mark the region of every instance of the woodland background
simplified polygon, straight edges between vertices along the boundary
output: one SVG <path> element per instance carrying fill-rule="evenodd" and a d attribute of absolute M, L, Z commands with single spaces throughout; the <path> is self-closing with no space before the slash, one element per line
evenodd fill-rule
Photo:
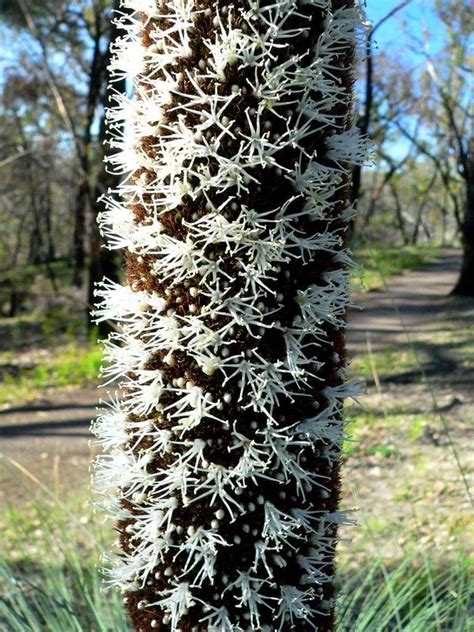
<path fill-rule="evenodd" d="M 115 150 L 108 147 L 104 108 L 113 93 L 107 91 L 110 44 L 117 35 L 110 13 L 119 8 L 119 1 L 6 0 L 2 4 L 3 73 L 2 80 L 3 104 L 1 134 L 2 198 L 0 248 L 0 304 L 2 317 L 11 317 L 40 306 L 46 311 L 65 309 L 72 303 L 86 314 L 92 301 L 93 284 L 104 275 L 116 278 L 121 262 L 102 248 L 95 219 L 102 206 L 96 199 L 115 184 L 115 178 L 104 169 L 104 152 Z M 361 133 L 370 135 L 374 142 L 373 166 L 354 172 L 353 199 L 358 201 L 359 216 L 354 226 L 353 239 L 357 245 L 368 242 L 390 246 L 428 244 L 458 244 L 466 218 L 466 207 L 473 202 L 473 117 L 471 96 L 473 84 L 472 51 L 473 9 L 470 0 L 373 3 L 373 26 L 367 30 L 367 61 L 360 64 L 356 116 Z M 116 81 L 112 89 L 119 92 L 125 87 Z"/>
<path fill-rule="evenodd" d="M 352 198 L 359 210 L 350 235 L 355 256 L 354 297 L 366 312 L 355 312 L 349 341 L 355 375 L 362 375 L 368 385 L 362 404 L 348 403 L 349 433 L 346 452 L 344 508 L 358 507 L 359 526 L 347 531 L 353 542 L 341 546 L 340 630 L 468 630 L 473 616 L 469 553 L 472 542 L 472 435 L 474 367 L 473 317 L 474 275 L 474 8 L 471 0 L 373 0 L 367 5 L 366 60 L 359 63 L 354 115 L 361 132 L 374 139 L 370 165 L 353 171 Z M 89 422 L 99 398 L 96 388 L 101 352 L 95 341 L 103 335 L 90 320 L 94 283 L 104 276 L 119 280 L 124 266 L 120 255 L 103 249 L 95 218 L 102 208 L 100 196 L 116 185 L 116 175 L 107 172 L 103 156 L 118 149 L 110 146 L 104 110 L 115 92 L 127 89 L 119 80 L 107 91 L 110 44 L 118 35 L 111 14 L 119 9 L 119 0 L 2 0 L 2 103 L 0 133 L 0 414 L 1 492 L 0 529 L 4 533 L 0 562 L 0 583 L 6 596 L 0 603 L 0 625 L 10 630 L 127 630 L 116 596 L 104 598 L 99 590 L 100 578 L 94 564 L 102 544 L 113 536 L 88 505 Z"/>

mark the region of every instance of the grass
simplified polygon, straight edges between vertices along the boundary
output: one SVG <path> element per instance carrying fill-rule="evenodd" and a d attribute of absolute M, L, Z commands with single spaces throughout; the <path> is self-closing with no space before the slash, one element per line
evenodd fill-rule
<path fill-rule="evenodd" d="M 0 544 L 0 629 L 15 632 L 93 632 L 124 632 L 129 630 L 121 605 L 121 596 L 115 591 L 104 592 L 104 582 L 99 566 L 102 553 L 110 547 L 114 530 L 102 526 L 103 517 L 96 514 L 87 494 L 70 496 L 64 502 L 33 477 L 19 479 L 19 487 L 25 492 L 29 492 L 29 500 L 20 504 L 12 500 L 0 508 L 0 530 L 3 535 Z"/>
<path fill-rule="evenodd" d="M 124 632 L 130 629 L 121 606 L 120 596 L 116 593 L 106 595 L 102 593 L 101 578 L 96 568 L 92 566 L 84 568 L 80 559 L 69 559 L 67 567 L 50 566 L 39 569 L 28 569 L 14 570 L 0 563 L 0 580 L 4 596 L 0 605 L 0 625 L 5 625 L 2 629 L 14 632 L 70 632 L 74 631 L 83 632 Z"/>
<path fill-rule="evenodd" d="M 382 379 L 394 374 L 398 374 L 417 370 L 420 353 L 411 347 L 402 348 L 400 347 L 387 347 L 383 349 L 371 351 L 370 357 L 368 353 L 355 358 L 352 364 L 352 369 L 357 376 L 366 380 L 374 378 L 374 372 L 378 377 Z"/>
<path fill-rule="evenodd" d="M 462 556 L 442 567 L 420 553 L 408 555 L 394 567 L 387 566 L 382 560 L 378 559 L 347 580 L 342 590 L 338 611 L 338 631 L 343 632 L 383 632 L 391 630 L 398 632 L 440 632 L 446 630 L 454 632 L 467 632 L 474 623 L 474 619 L 469 614 L 474 594 L 472 586 L 472 570 L 466 558 Z"/>
<path fill-rule="evenodd" d="M 32 310 L 14 317 L 4 317 L 0 319 L 0 335 L 14 350 L 34 346 L 54 346 L 61 342 L 72 342 L 77 339 L 84 337 L 86 329 L 85 315 L 79 311 L 73 314 L 64 308 L 50 308 L 46 314 L 38 311 Z"/>
<path fill-rule="evenodd" d="M 440 632 L 446 630 L 453 632 L 467 632 L 474 621 L 469 614 L 469 604 L 472 597 L 469 584 L 470 571 L 467 562 L 461 558 L 445 569 L 439 569 L 428 560 L 409 557 L 392 569 L 379 560 L 348 579 L 341 588 L 337 611 L 337 630 L 341 632 Z M 12 573 L 12 569 L 0 564 L 0 581 L 4 586 L 4 598 L 0 608 L 0 622 L 13 632 L 61 632 L 68 630 L 103 632 L 126 632 L 130 629 L 122 609 L 120 596 L 116 593 L 102 593 L 100 575 L 95 567 L 82 568 L 78 560 L 71 560 L 68 568 L 51 566 L 42 569 L 35 580 L 26 577 L 24 572 Z"/>
<path fill-rule="evenodd" d="M 100 540 L 95 541 L 97 531 L 89 533 L 88 546 L 94 541 L 97 548 L 95 552 L 90 551 L 78 542 L 79 532 L 83 541 L 86 534 L 71 526 L 53 529 L 50 521 L 44 517 L 35 531 L 43 531 L 42 547 L 36 550 L 29 547 L 27 555 L 15 562 L 0 558 L 0 587 L 3 599 L 0 603 L 0 629 L 22 632 L 39 632 L 45 630 L 52 632 L 93 630 L 99 632 L 128 630 L 119 595 L 113 591 L 106 595 L 103 591 L 103 578 L 98 568 L 97 553 L 102 547 Z M 15 545 L 10 539 L 10 544 Z"/>
<path fill-rule="evenodd" d="M 71 343 L 62 347 L 58 347 L 53 354 L 41 361 L 31 368 L 23 368 L 16 374 L 10 375 L 6 373 L 0 385 L 0 406 L 15 401 L 25 401 L 30 400 L 38 396 L 42 390 L 53 387 L 63 387 L 71 385 L 83 385 L 96 381 L 101 363 L 102 350 L 97 346 L 91 343 L 85 343 L 81 346 L 75 343 Z"/>
<path fill-rule="evenodd" d="M 344 446 L 346 458 L 356 455 L 377 455 L 383 458 L 390 458 L 399 456 L 399 451 L 388 439 L 394 431 L 408 435 L 410 441 L 416 442 L 423 434 L 425 425 L 432 420 L 430 415 L 419 415 L 407 412 L 401 413 L 397 411 L 380 413 L 372 410 L 366 410 L 354 405 L 347 404 L 346 409 L 348 437 Z"/>
<path fill-rule="evenodd" d="M 42 391 L 49 388 L 59 388 L 71 385 L 76 386 L 84 385 L 97 380 L 101 361 L 102 351 L 96 343 L 98 331 L 92 330 L 87 339 L 85 321 L 81 314 L 72 314 L 64 309 L 52 309 L 48 314 L 23 314 L 17 317 L 0 319 L 0 337 L 6 340 L 11 348 L 6 345 L 0 353 L 0 406 L 19 401 L 29 401 L 41 395 Z"/>
<path fill-rule="evenodd" d="M 381 288 L 384 284 L 384 280 L 403 272 L 436 260 L 439 247 L 429 244 L 424 245 L 391 247 L 380 245 L 375 245 L 368 247 L 355 247 L 354 258 L 357 264 L 354 274 L 354 285 L 358 290 L 371 291 Z"/>
<path fill-rule="evenodd" d="M 71 500 L 65 506 L 49 494 L 32 501 L 23 508 L 10 506 L 3 509 L 0 520 L 5 533 L 3 541 L 5 548 L 0 558 L 0 628 L 14 632 L 70 632 L 126 632 L 130 630 L 123 611 L 120 594 L 113 591 L 104 591 L 102 576 L 97 564 L 100 552 L 109 546 L 113 531 L 100 526 L 90 507 L 79 499 Z M 471 569 L 466 557 L 460 553 L 456 559 L 429 559 L 419 551 L 406 553 L 404 558 L 393 563 L 377 558 L 365 560 L 355 572 L 343 567 L 339 578 L 338 627 L 339 632 L 439 632 L 443 631 L 466 632 L 474 622 L 469 610 L 473 595 L 469 580 Z"/>

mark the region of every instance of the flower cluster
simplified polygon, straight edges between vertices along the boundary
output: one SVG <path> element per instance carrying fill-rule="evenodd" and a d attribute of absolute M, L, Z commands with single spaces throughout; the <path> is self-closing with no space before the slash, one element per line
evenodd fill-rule
<path fill-rule="evenodd" d="M 124 397 L 113 399 L 93 426 L 107 453 L 97 459 L 96 484 L 111 496 L 108 510 L 116 517 L 121 546 L 110 571 L 110 581 L 122 590 L 135 627 L 144 631 L 328 630 L 332 626 L 334 558 L 337 527 L 345 518 L 337 511 L 339 487 L 338 465 L 343 437 L 342 401 L 354 391 L 345 379 L 344 333 L 350 261 L 344 236 L 352 210 L 346 200 L 350 167 L 364 160 L 364 143 L 351 125 L 351 68 L 361 20 L 359 7 L 346 0 L 124 0 L 127 13 L 121 20 L 125 33 L 114 45 L 113 77 L 129 79 L 134 95 L 114 94 L 115 106 L 107 115 L 114 135 L 108 160 L 111 171 L 124 175 L 119 189 L 109 196 L 99 222 L 109 248 L 126 248 L 128 284 L 124 286 L 105 280 L 97 290 L 97 320 L 114 320 L 118 326 L 105 343 L 104 379 L 119 384 Z"/>

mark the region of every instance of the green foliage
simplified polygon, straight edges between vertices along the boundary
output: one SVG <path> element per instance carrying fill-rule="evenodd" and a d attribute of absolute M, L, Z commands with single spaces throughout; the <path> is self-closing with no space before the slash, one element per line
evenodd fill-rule
<path fill-rule="evenodd" d="M 409 556 L 393 569 L 378 560 L 346 580 L 342 588 L 338 605 L 338 632 L 439 632 L 443 631 L 466 632 L 474 622 L 469 613 L 469 601 L 473 597 L 469 582 L 470 572 L 467 560 L 462 557 L 444 569 L 425 559 L 419 560 Z M 101 578 L 96 567 L 90 564 L 84 568 L 78 559 L 73 559 L 65 566 L 47 566 L 37 570 L 32 579 L 26 568 L 15 571 L 0 562 L 0 579 L 5 596 L 0 606 L 0 623 L 13 632 L 63 632 L 68 630 L 103 632 L 115 631 L 126 632 L 130 629 L 123 612 L 119 595 L 114 592 L 102 593 Z"/>
<path fill-rule="evenodd" d="M 417 354 L 413 348 L 402 348 L 388 347 L 381 350 L 372 351 L 370 354 L 365 354 L 354 360 L 352 369 L 356 375 L 360 376 L 367 380 L 374 378 L 374 374 L 381 378 L 385 378 L 394 373 L 403 373 L 409 371 L 416 371 L 418 367 L 417 360 Z"/>
<path fill-rule="evenodd" d="M 372 454 L 377 455 L 383 458 L 392 458 L 400 456 L 399 452 L 394 446 L 387 444 L 380 444 L 382 445 L 377 445 L 370 448 L 369 453 Z"/>
<path fill-rule="evenodd" d="M 47 379 L 49 378 L 55 386 L 65 386 L 71 384 L 81 384 L 93 381 L 97 379 L 100 366 L 102 353 L 100 349 L 96 348 L 77 349 L 75 346 L 70 346 L 67 351 L 48 367 L 43 367 L 47 369 Z"/>
<path fill-rule="evenodd" d="M 43 389 L 53 387 L 63 387 L 71 385 L 84 385 L 97 380 L 102 359 L 102 351 L 97 345 L 87 344 L 80 346 L 75 342 L 64 347 L 58 349 L 52 357 L 32 368 L 22 369 L 19 375 L 5 375 L 3 381 L 0 385 L 0 405 L 16 400 L 20 401 L 34 398 Z"/>
<path fill-rule="evenodd" d="M 62 335 L 65 339 L 71 342 L 77 339 L 84 327 L 84 314 L 77 314 L 73 315 L 63 308 L 59 308 L 51 310 L 45 315 L 39 319 L 42 336 L 45 343 L 51 343 L 57 340 L 58 334 Z"/>
<path fill-rule="evenodd" d="M 391 247 L 381 245 L 375 246 L 356 248 L 354 257 L 358 265 L 354 273 L 354 285 L 366 291 L 371 291 L 381 288 L 384 284 L 384 280 L 392 276 L 436 260 L 436 255 L 439 249 L 436 245 L 427 245 Z"/>
<path fill-rule="evenodd" d="M 96 568 L 91 565 L 85 568 L 81 567 L 81 560 L 77 559 L 69 560 L 68 565 L 61 567 L 53 565 L 39 569 L 25 567 L 20 570 L 13 570 L 0 563 L 0 581 L 5 596 L 0 606 L 0 625 L 13 632 L 39 632 L 45 630 L 52 632 L 79 631 L 110 632 L 111 630 L 123 632 L 129 629 L 121 604 L 121 599 L 117 593 L 111 593 L 106 596 L 102 594 L 101 579 Z"/>
<path fill-rule="evenodd" d="M 427 429 L 432 427 L 436 428 L 439 424 L 435 413 L 418 414 L 402 407 L 382 411 L 367 410 L 349 403 L 346 407 L 346 414 L 349 421 L 347 427 L 347 436 L 344 448 L 346 459 L 355 455 L 373 455 L 388 459 L 400 458 L 401 456 L 398 448 L 393 445 L 389 438 L 401 433 L 407 440 L 407 445 L 415 443 L 422 439 Z"/>
<path fill-rule="evenodd" d="M 3 307 L 3 303 L 8 301 L 10 293 L 13 289 L 17 295 L 22 298 L 21 303 L 29 295 L 38 291 L 38 278 L 42 279 L 40 293 L 54 295 L 56 291 L 55 287 L 68 288 L 71 286 L 72 274 L 69 259 L 65 258 L 60 260 L 54 261 L 47 263 L 39 263 L 23 265 L 19 265 L 5 269 L 0 272 L 0 307 Z M 7 255 L 6 251 L 0 255 L 0 266 L 4 267 L 6 262 L 1 257 Z"/>

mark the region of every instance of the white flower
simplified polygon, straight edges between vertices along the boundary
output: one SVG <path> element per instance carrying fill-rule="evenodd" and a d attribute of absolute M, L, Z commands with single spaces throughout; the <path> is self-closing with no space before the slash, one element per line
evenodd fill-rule
<path fill-rule="evenodd" d="M 278 631 L 284 630 L 288 623 L 295 625 L 295 619 L 304 619 L 316 632 L 319 628 L 312 622 L 311 615 L 316 614 L 325 614 L 308 604 L 313 603 L 314 597 L 314 592 L 313 588 L 301 590 L 295 586 L 285 585 L 280 587 L 280 600 L 279 609 L 276 615 L 280 622 Z"/>
<path fill-rule="evenodd" d="M 294 549 L 296 544 L 291 541 L 294 539 L 299 540 L 302 536 L 300 526 L 297 520 L 291 516 L 279 510 L 271 502 L 265 502 L 264 506 L 265 516 L 265 520 L 262 532 L 262 536 L 274 544 L 276 549 L 279 550 L 284 546 Z"/>
<path fill-rule="evenodd" d="M 154 409 L 158 407 L 164 388 L 162 372 L 158 371 L 144 370 L 136 371 L 136 379 L 128 378 L 127 383 L 131 395 L 125 400 L 125 405 L 129 411 L 137 415 L 146 415 Z"/>
<path fill-rule="evenodd" d="M 106 449 L 118 448 L 127 442 L 128 438 L 127 427 L 127 414 L 117 406 L 112 405 L 110 410 L 105 410 L 92 424 L 92 431 L 98 438 L 98 443 Z"/>
<path fill-rule="evenodd" d="M 231 27 L 232 17 L 232 5 L 228 14 L 227 24 L 223 23 L 221 17 L 217 13 L 217 27 L 214 41 L 205 41 L 204 43 L 209 51 L 208 64 L 211 70 L 209 76 L 221 81 L 225 81 L 225 75 L 224 71 L 228 65 L 235 65 L 243 58 L 248 47 L 252 45 L 252 40 L 239 29 L 235 29 Z"/>
<path fill-rule="evenodd" d="M 276 597 L 269 597 L 262 594 L 260 590 L 263 585 L 271 582 L 262 579 L 257 576 L 252 576 L 251 573 L 238 571 L 237 579 L 225 588 L 224 593 L 229 590 L 237 589 L 236 599 L 238 607 L 248 610 L 250 617 L 250 624 L 253 629 L 261 629 L 260 617 L 261 611 L 261 607 L 271 609 L 275 607 Z"/>
<path fill-rule="evenodd" d="M 194 495 L 191 502 L 197 502 L 205 498 L 209 506 L 213 507 L 217 501 L 224 505 L 232 519 L 232 521 L 236 515 L 237 510 L 239 515 L 244 509 L 242 505 L 227 488 L 235 489 L 235 483 L 232 470 L 228 470 L 222 466 L 217 464 L 210 464 L 200 482 L 194 486 Z"/>
<path fill-rule="evenodd" d="M 174 391 L 179 397 L 171 404 L 164 409 L 164 414 L 170 414 L 175 422 L 175 432 L 179 432 L 181 436 L 199 424 L 203 418 L 214 419 L 219 422 L 221 420 L 212 413 L 219 407 L 217 403 L 212 401 L 212 395 L 203 392 L 202 388 L 194 385 L 187 389 L 175 389 Z"/>
<path fill-rule="evenodd" d="M 175 554 L 175 559 L 181 556 L 182 554 L 187 555 L 180 577 L 187 577 L 192 576 L 192 586 L 202 586 L 207 578 L 212 585 L 215 574 L 215 560 L 220 549 L 230 545 L 223 537 L 212 531 L 199 527 L 188 536 L 183 546 L 179 547 L 179 551 Z"/>
<path fill-rule="evenodd" d="M 243 632 L 243 628 L 234 625 L 229 618 L 227 609 L 224 607 L 217 608 L 206 603 L 205 606 L 207 611 L 211 613 L 199 619 L 201 623 L 207 624 L 209 632 Z"/>
<path fill-rule="evenodd" d="M 151 606 L 158 606 L 170 615 L 171 632 L 176 632 L 178 628 L 178 623 L 181 617 L 186 614 L 189 608 L 195 603 L 187 582 L 181 582 L 169 590 L 164 591 L 164 595 L 163 598 L 148 605 Z"/>

